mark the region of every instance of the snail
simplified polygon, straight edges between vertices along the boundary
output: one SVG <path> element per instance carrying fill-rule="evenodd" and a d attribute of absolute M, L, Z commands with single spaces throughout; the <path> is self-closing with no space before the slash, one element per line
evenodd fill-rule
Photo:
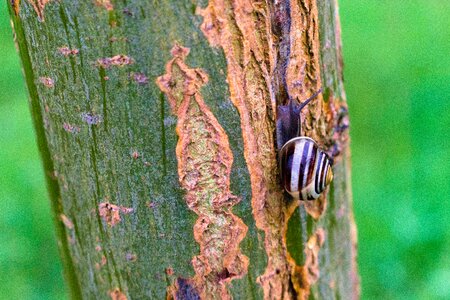
<path fill-rule="evenodd" d="M 319 196 L 331 182 L 333 177 L 331 160 L 324 150 L 320 148 L 314 140 L 305 136 L 300 136 L 301 131 L 300 120 L 300 111 L 304 107 L 321 92 L 321 89 L 301 104 L 295 104 L 291 98 L 287 105 L 278 106 L 277 128 L 277 143 L 279 151 L 279 161 L 282 187 L 296 200 L 313 200 L 318 198 Z"/>

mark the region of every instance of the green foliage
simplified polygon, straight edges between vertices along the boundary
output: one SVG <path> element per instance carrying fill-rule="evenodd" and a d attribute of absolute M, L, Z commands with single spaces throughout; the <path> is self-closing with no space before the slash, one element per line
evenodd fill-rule
<path fill-rule="evenodd" d="M 359 233 L 359 268 L 362 279 L 362 296 L 366 299 L 450 299 L 450 263 L 450 229 L 449 224 L 450 166 L 448 156 L 450 152 L 449 134 L 450 122 L 450 105 L 447 98 L 450 93 L 450 17 L 450 2 L 440 0 L 400 1 L 340 0 L 340 9 L 344 44 L 345 82 L 350 111 L 351 123 L 354 206 Z"/>
<path fill-rule="evenodd" d="M 447 181 L 450 176 L 448 129 L 450 125 L 449 103 L 446 96 L 450 94 L 450 39 L 450 4 L 440 0 L 400 1 L 340 0 L 340 9 L 344 47 L 345 71 L 345 82 L 351 117 L 354 205 L 359 234 L 359 269 L 361 274 L 363 299 L 450 299 L 448 284 L 450 280 L 450 229 L 448 221 L 450 185 Z M 0 286 L 2 297 L 9 299 L 63 299 L 65 293 L 41 164 L 38 154 L 18 58 L 14 48 L 5 7 L 6 1 L 0 3 L 0 157 Z"/>

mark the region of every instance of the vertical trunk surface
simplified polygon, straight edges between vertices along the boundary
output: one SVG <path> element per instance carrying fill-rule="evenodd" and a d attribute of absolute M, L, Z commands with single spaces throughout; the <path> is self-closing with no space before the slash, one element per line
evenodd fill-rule
<path fill-rule="evenodd" d="M 259 1 L 243 0 L 112 1 L 106 0 L 73 1 L 63 0 L 8 0 L 12 21 L 30 95 L 30 105 L 46 173 L 67 280 L 73 298 L 153 299 L 353 299 L 358 298 L 358 279 L 356 267 L 356 232 L 352 217 L 347 112 L 342 81 L 342 66 L 338 12 L 336 0 Z M 334 160 L 334 181 L 318 201 L 295 202 L 281 190 L 277 165 L 275 128 L 277 107 L 289 99 L 304 100 L 322 87 L 323 93 L 302 112 L 303 134 L 314 138 Z"/>

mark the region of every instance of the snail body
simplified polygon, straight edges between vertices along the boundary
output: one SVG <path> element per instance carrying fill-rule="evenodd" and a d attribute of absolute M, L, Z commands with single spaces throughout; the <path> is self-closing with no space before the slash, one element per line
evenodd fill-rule
<path fill-rule="evenodd" d="M 312 200 L 317 199 L 331 181 L 333 177 L 330 159 L 324 151 L 320 149 L 315 141 L 308 137 L 302 136 L 289 140 L 282 148 L 280 152 L 280 162 L 281 178 L 282 184 L 285 189 L 294 199 L 307 200 Z"/>
<path fill-rule="evenodd" d="M 317 199 L 330 183 L 333 177 L 331 160 L 324 150 L 320 148 L 314 140 L 308 137 L 299 135 L 301 131 L 300 124 L 300 112 L 302 108 L 318 95 L 321 91 L 320 90 L 304 102 L 300 104 L 294 104 L 292 98 L 287 105 L 278 106 L 277 129 L 277 140 L 279 151 L 279 161 L 282 187 L 296 200 L 312 200 Z"/>

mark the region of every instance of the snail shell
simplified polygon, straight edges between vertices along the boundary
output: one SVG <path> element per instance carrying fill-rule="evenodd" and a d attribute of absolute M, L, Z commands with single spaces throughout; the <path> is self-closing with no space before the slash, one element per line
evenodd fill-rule
<path fill-rule="evenodd" d="M 294 199 L 307 200 L 313 200 L 318 198 L 320 194 L 324 191 L 327 185 L 332 181 L 333 175 L 331 166 L 331 162 L 327 154 L 321 149 L 318 146 L 314 140 L 308 137 L 302 136 L 293 138 L 284 144 L 280 151 L 280 164 L 282 184 L 285 189 Z"/>

